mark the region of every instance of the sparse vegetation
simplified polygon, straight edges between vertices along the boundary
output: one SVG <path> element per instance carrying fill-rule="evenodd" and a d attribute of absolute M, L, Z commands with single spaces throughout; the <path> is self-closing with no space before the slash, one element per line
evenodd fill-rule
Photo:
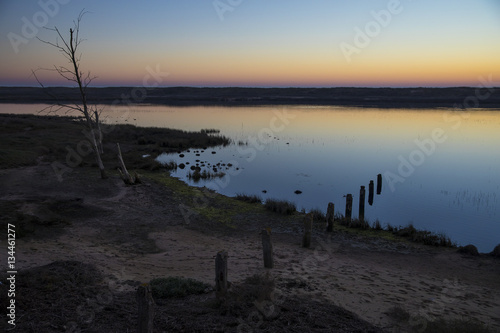
<path fill-rule="evenodd" d="M 172 160 L 162 165 L 168 170 L 175 170 L 179 167 L 177 163 L 174 161 Z"/>
<path fill-rule="evenodd" d="M 372 227 L 373 229 L 378 231 L 383 230 L 383 229 L 379 220 L 377 219 L 374 223 Z"/>
<path fill-rule="evenodd" d="M 270 199 L 266 199 L 265 204 L 264 203 L 265 208 L 274 212 L 285 215 L 290 215 L 296 212 L 296 206 L 294 203 L 284 200 Z"/>
<path fill-rule="evenodd" d="M 219 134 L 220 132 L 220 130 L 216 129 L 201 129 L 201 131 L 199 132 L 206 134 Z"/>
<path fill-rule="evenodd" d="M 199 179 L 208 180 L 217 178 L 221 178 L 225 176 L 225 172 L 210 172 L 206 170 L 200 171 L 199 169 L 195 169 L 193 172 L 189 172 L 187 176 L 187 177 L 195 182 L 201 180 Z"/>
<path fill-rule="evenodd" d="M 262 199 L 260 196 L 256 195 L 237 194 L 236 193 L 235 199 L 245 202 L 252 203 L 262 203 Z"/>
<path fill-rule="evenodd" d="M 310 209 L 309 213 L 312 213 L 313 217 L 313 221 L 320 222 L 325 222 L 326 220 L 326 215 L 318 208 L 316 208 L 311 210 Z"/>
<path fill-rule="evenodd" d="M 416 229 L 411 223 L 405 227 L 399 226 L 399 227 L 388 224 L 384 230 L 379 220 L 377 220 L 371 226 L 367 220 L 361 221 L 358 219 L 351 219 L 350 221 L 341 215 L 336 215 L 335 220 L 337 223 L 348 228 L 364 230 L 367 230 L 380 233 L 386 232 L 398 237 L 404 238 L 417 243 L 421 243 L 426 245 L 448 247 L 456 247 L 456 244 L 447 236 L 441 233 L 436 234 L 429 231 L 421 230 Z"/>
<path fill-rule="evenodd" d="M 345 218 L 341 218 L 339 221 L 341 225 L 345 226 L 349 228 L 359 229 L 366 230 L 371 228 L 367 220 L 351 219 L 349 220 Z"/>

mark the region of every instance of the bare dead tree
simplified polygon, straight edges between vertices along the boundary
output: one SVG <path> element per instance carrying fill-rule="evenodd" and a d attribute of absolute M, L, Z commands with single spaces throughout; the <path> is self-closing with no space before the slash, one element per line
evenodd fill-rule
<path fill-rule="evenodd" d="M 82 11 L 74 23 L 74 27 L 69 29 L 69 39 L 64 37 L 57 27 L 47 29 L 53 31 L 57 35 L 55 42 L 46 41 L 37 37 L 40 41 L 55 48 L 61 52 L 70 65 L 60 66 L 54 65 L 53 69 L 38 69 L 43 70 L 53 71 L 65 79 L 76 84 L 78 88 L 80 97 L 78 102 L 71 104 L 64 101 L 60 101 L 55 95 L 48 93 L 54 100 L 53 104 L 46 108 L 50 112 L 55 112 L 65 108 L 68 113 L 73 112 L 77 113 L 84 119 L 84 123 L 87 130 L 86 136 L 91 143 L 100 172 L 102 179 L 108 178 L 101 158 L 103 152 L 102 141 L 102 134 L 99 119 L 100 110 L 95 106 L 89 105 L 87 99 L 87 87 L 97 77 L 91 76 L 90 72 L 84 74 L 80 66 L 81 53 L 79 51 L 79 47 L 83 41 L 79 36 L 81 19 L 86 12 Z M 46 88 L 38 78 L 36 71 L 32 71 L 35 78 L 42 88 Z"/>

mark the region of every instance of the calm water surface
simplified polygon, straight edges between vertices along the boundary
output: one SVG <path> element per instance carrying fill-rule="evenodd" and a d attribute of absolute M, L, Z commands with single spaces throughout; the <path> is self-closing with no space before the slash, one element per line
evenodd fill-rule
<path fill-rule="evenodd" d="M 366 203 L 365 216 L 371 223 L 378 219 L 382 224 L 405 225 L 412 223 L 418 228 L 444 233 L 461 245 L 475 244 L 481 252 L 490 252 L 500 241 L 500 148 L 500 111 L 472 110 L 457 112 L 445 109 L 437 110 L 368 109 L 362 108 L 286 106 L 280 107 L 175 107 L 157 106 L 107 107 L 105 112 L 107 123 L 128 123 L 144 126 L 168 127 L 189 130 L 215 128 L 238 144 L 196 152 L 184 152 L 184 157 L 174 154 L 159 156 L 160 161 L 195 164 L 203 162 L 208 170 L 218 163 L 227 164 L 222 169 L 227 175 L 220 179 L 195 183 L 187 178 L 188 168 L 172 173 L 193 186 L 206 186 L 226 195 L 233 196 L 238 193 L 261 195 L 262 199 L 270 198 L 285 199 L 295 202 L 299 210 L 318 208 L 325 212 L 328 202 L 335 202 L 337 212 L 344 214 L 346 193 L 354 194 L 353 217 L 357 217 L 360 186 L 365 186 L 367 198 L 370 179 L 376 181 L 377 174 L 383 174 L 382 194 L 374 196 L 373 206 Z M 0 104 L 0 112 L 32 113 L 40 109 L 41 105 L 22 105 Z M 226 170 L 228 162 L 233 165 Z"/>

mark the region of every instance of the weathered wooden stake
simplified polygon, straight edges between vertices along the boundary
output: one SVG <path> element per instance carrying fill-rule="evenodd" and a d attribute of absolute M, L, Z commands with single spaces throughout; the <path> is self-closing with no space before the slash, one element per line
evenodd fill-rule
<path fill-rule="evenodd" d="M 311 244 L 311 237 L 313 221 L 313 214 L 311 213 L 307 213 L 304 219 L 304 234 L 302 243 L 302 247 L 309 248 Z"/>
<path fill-rule="evenodd" d="M 327 221 L 327 232 L 331 232 L 333 231 L 334 215 L 334 203 L 330 203 L 332 202 L 328 203 L 326 219 Z"/>
<path fill-rule="evenodd" d="M 228 255 L 227 251 L 223 250 L 217 253 L 215 261 L 215 273 L 216 289 L 216 293 L 217 297 L 224 296 L 226 293 L 228 288 L 227 273 L 227 261 Z"/>
<path fill-rule="evenodd" d="M 359 207 L 359 220 L 363 221 L 364 220 L 365 204 L 365 186 L 361 186 L 360 190 Z"/>
<path fill-rule="evenodd" d="M 119 143 L 117 143 L 118 154 L 118 158 L 120 163 L 121 169 L 118 169 L 121 176 L 121 177 L 126 184 L 131 185 L 135 184 L 136 183 L 134 178 L 130 175 L 125 165 L 124 161 L 122 157 L 121 151 Z"/>
<path fill-rule="evenodd" d="M 381 194 L 382 186 L 382 176 L 383 175 L 379 174 L 377 176 L 377 195 L 380 195 Z"/>
<path fill-rule="evenodd" d="M 345 217 L 348 222 L 352 221 L 351 220 L 352 214 L 352 205 L 353 199 L 352 194 L 347 194 L 346 197 L 346 202 Z"/>
<path fill-rule="evenodd" d="M 154 311 L 155 303 L 152 297 L 151 285 L 147 284 L 143 284 L 137 288 L 136 298 L 138 306 L 138 324 L 137 333 L 152 333 L 154 325 L 153 323 L 154 319 Z"/>
<path fill-rule="evenodd" d="M 374 189 L 374 181 L 372 180 L 370 180 L 369 187 L 369 193 L 368 202 L 370 206 L 373 205 Z"/>
<path fill-rule="evenodd" d="M 273 249 L 271 239 L 271 228 L 267 228 L 262 230 L 261 234 L 262 234 L 263 255 L 264 261 L 264 267 L 267 268 L 272 268 L 274 267 L 273 254 Z"/>

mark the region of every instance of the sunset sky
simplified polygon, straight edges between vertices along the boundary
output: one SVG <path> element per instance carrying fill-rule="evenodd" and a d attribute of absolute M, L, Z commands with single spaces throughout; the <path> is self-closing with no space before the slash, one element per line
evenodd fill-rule
<path fill-rule="evenodd" d="M 86 40 L 82 45 L 82 69 L 98 76 L 93 86 L 141 86 L 146 81 L 148 85 L 175 86 L 335 87 L 340 86 L 394 87 L 421 86 L 479 86 L 479 77 L 492 77 L 500 86 L 500 1 L 496 0 L 315 0 L 218 0 L 108 1 L 50 0 L 32 1 L 0 0 L 0 86 L 37 86 L 30 70 L 66 64 L 64 58 L 53 48 L 40 42 L 37 37 L 55 42 L 55 34 L 40 27 L 57 27 L 66 34 L 82 9 L 88 11 L 81 23 L 81 34 Z M 66 81 L 51 75 L 39 73 L 47 85 L 69 85 Z M 157 70 L 164 73 L 159 83 L 152 80 L 150 72 Z"/>

